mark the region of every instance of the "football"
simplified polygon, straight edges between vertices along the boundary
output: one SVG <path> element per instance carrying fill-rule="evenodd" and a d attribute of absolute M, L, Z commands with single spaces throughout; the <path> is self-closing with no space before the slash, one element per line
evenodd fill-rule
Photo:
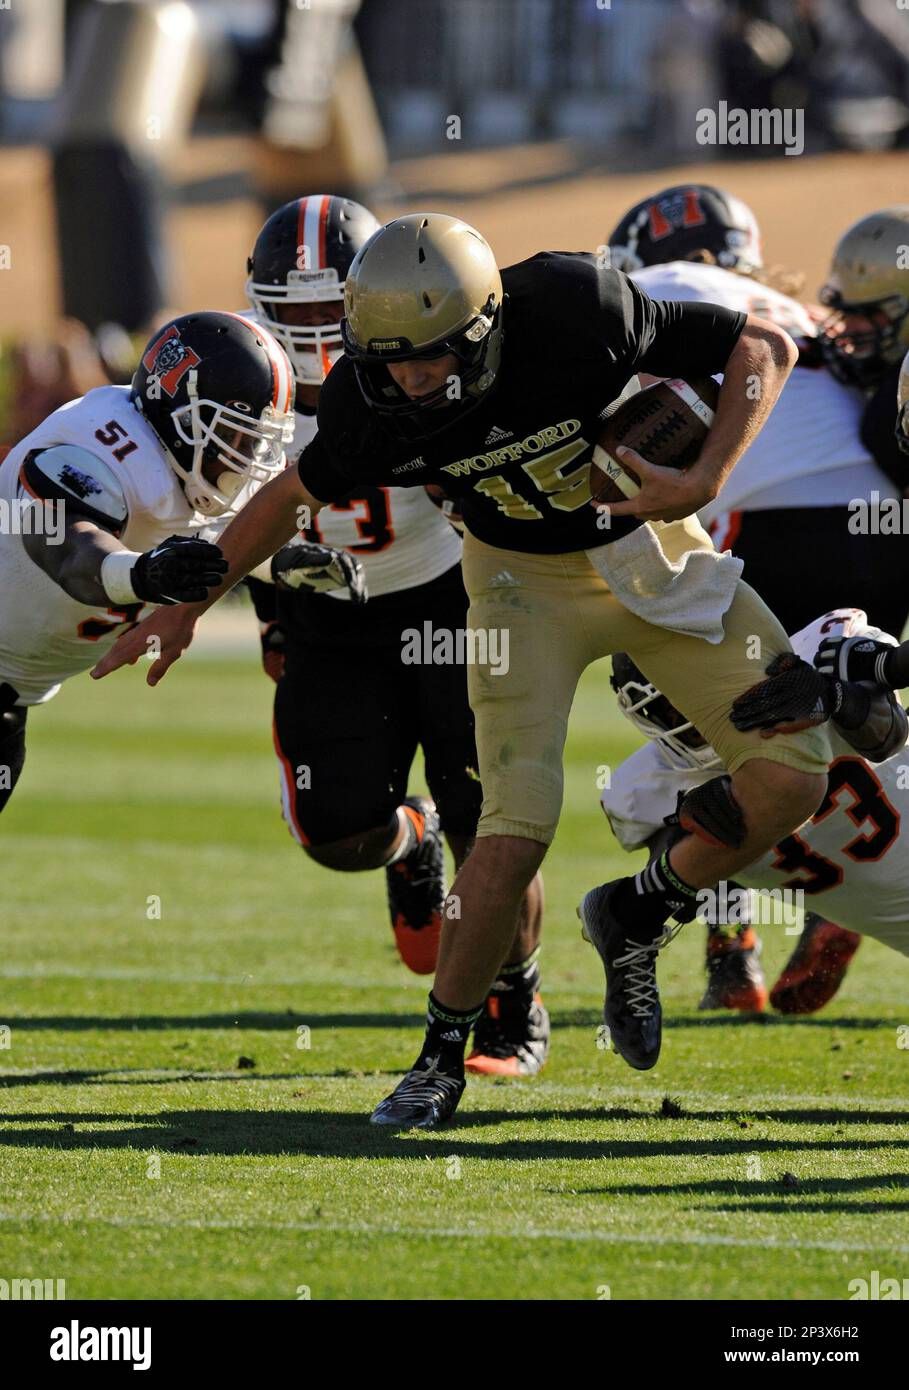
<path fill-rule="evenodd" d="M 595 447 L 591 464 L 591 495 L 596 502 L 613 503 L 632 497 L 640 490 L 640 481 L 633 469 L 620 463 L 616 450 L 621 446 L 631 447 L 650 463 L 683 471 L 696 462 L 712 424 L 720 387 L 711 377 L 692 379 L 667 379 L 640 390 L 624 400 L 608 415 Z"/>

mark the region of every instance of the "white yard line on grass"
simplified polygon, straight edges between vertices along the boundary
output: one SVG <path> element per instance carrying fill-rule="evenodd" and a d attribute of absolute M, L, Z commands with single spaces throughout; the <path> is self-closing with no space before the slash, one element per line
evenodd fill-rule
<path fill-rule="evenodd" d="M 175 1229 L 245 1231 L 262 1231 L 424 1239 L 489 1239 L 569 1241 L 578 1243 L 710 1246 L 755 1249 L 775 1248 L 793 1249 L 793 1241 L 770 1237 L 755 1239 L 691 1232 L 668 1235 L 641 1232 L 573 1231 L 544 1228 L 535 1228 L 506 1231 L 453 1226 L 420 1228 L 396 1223 L 364 1223 L 235 1221 L 220 1219 L 159 1219 L 87 1216 L 64 1217 L 43 1213 L 25 1217 L 21 1214 L 0 1211 L 0 1223 L 26 1226 L 30 1224 L 95 1225 L 129 1229 Z M 811 1241 L 798 1236 L 797 1248 L 839 1253 L 871 1251 L 892 1254 L 909 1254 L 909 1244 L 853 1241 Z"/>

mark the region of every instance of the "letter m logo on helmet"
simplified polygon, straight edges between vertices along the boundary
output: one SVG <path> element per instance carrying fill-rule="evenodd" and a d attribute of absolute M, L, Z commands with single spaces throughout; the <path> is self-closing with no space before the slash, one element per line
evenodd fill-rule
<path fill-rule="evenodd" d="M 696 186 L 673 191 L 670 195 L 656 198 L 650 205 L 648 211 L 650 226 L 650 235 L 654 241 L 658 241 L 672 234 L 674 230 L 705 225 L 707 219 L 701 206 L 699 190 Z"/>
<path fill-rule="evenodd" d="M 178 317 L 155 334 L 147 346 L 133 378 L 129 399 L 156 433 L 193 509 L 205 516 L 221 515 L 232 507 L 245 483 L 263 484 L 284 466 L 284 446 L 292 441 L 294 386 L 292 369 L 284 351 L 264 326 L 230 313 L 203 311 Z"/>
<path fill-rule="evenodd" d="M 192 348 L 183 343 L 178 328 L 172 323 L 151 344 L 141 360 L 146 371 L 155 376 L 164 391 L 173 399 L 181 380 L 187 371 L 200 364 L 202 359 Z"/>

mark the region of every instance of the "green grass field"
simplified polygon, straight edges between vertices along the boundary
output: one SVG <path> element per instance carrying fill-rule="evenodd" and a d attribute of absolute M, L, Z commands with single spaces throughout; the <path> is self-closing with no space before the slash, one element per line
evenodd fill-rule
<path fill-rule="evenodd" d="M 131 671 L 96 686 L 81 677 L 30 719 L 29 763 L 3 825 L 2 983 L 0 1073 L 0 1277 L 64 1278 L 69 1298 L 422 1298 L 847 1298 L 851 1278 L 909 1275 L 908 1052 L 898 1047 L 898 1024 L 909 1023 L 909 963 L 866 941 L 840 995 L 822 1015 L 791 1024 L 698 1016 L 703 929 L 691 925 L 660 962 L 667 1027 L 660 1066 L 641 1075 L 595 1044 L 603 989 L 599 962 L 580 937 L 574 909 L 582 890 L 631 866 L 613 847 L 597 801 L 596 768 L 632 750 L 634 737 L 614 713 L 603 664 L 589 672 L 578 698 L 569 750 L 566 811 L 546 869 L 547 909 L 544 985 L 555 1028 L 551 1062 L 535 1082 L 472 1081 L 453 1126 L 438 1134 L 382 1135 L 366 1125 L 366 1115 L 416 1055 L 426 985 L 398 964 L 385 914 L 383 875 L 334 876 L 305 862 L 279 819 L 267 686 L 252 655 L 188 660 L 154 693 Z M 765 964 L 771 979 L 793 944 L 780 927 L 765 929 Z M 674 1119 L 661 1113 L 667 1095 L 682 1108 Z"/>

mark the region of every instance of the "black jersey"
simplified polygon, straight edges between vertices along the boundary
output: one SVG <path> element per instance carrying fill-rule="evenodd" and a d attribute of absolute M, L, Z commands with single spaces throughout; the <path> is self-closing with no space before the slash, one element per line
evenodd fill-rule
<path fill-rule="evenodd" d="M 909 485 L 909 457 L 900 449 L 896 435 L 896 426 L 898 410 L 898 386 L 901 364 L 896 364 L 888 370 L 865 404 L 861 424 L 861 440 L 880 467 L 902 493 Z"/>
<path fill-rule="evenodd" d="M 723 370 L 745 322 L 745 315 L 712 305 L 652 300 L 622 273 L 599 267 L 595 255 L 544 252 L 501 272 L 504 290 L 502 358 L 496 381 L 481 403 L 443 430 L 423 440 L 404 441 L 391 434 L 370 409 L 360 391 L 352 362 L 345 357 L 335 365 L 320 393 L 317 435 L 301 454 L 298 465 L 302 483 L 320 502 L 333 502 L 359 482 L 398 487 L 437 483 L 462 502 L 464 523 L 474 536 L 492 545 L 520 551 L 558 553 L 590 548 L 621 537 L 641 524 L 636 518 L 613 518 L 607 530 L 590 500 L 589 465 L 602 414 L 639 370 L 663 377 L 709 375 Z"/>

